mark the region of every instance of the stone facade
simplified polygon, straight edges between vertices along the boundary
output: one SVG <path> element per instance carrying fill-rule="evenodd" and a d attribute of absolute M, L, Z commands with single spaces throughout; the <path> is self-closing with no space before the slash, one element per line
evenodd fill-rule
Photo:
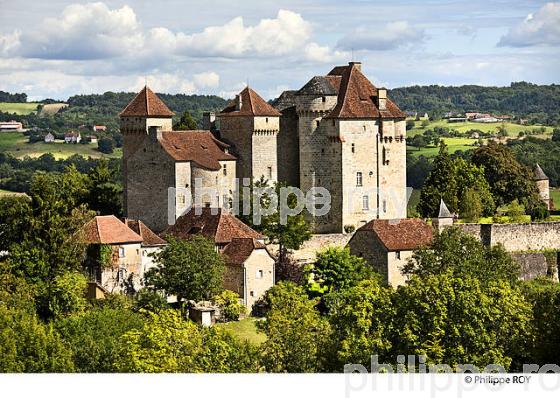
<path fill-rule="evenodd" d="M 143 275 L 141 249 L 141 243 L 135 243 L 131 244 L 112 245 L 113 252 L 111 264 L 103 269 L 100 276 L 100 282 L 101 286 L 111 293 L 124 293 L 126 284 L 131 283 L 131 287 L 136 290 L 140 289 L 143 283 Z"/>

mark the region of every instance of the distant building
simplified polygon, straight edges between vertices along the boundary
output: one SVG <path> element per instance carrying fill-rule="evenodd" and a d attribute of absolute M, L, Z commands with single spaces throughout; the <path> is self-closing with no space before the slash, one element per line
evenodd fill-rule
<path fill-rule="evenodd" d="M 79 143 L 81 140 L 81 135 L 79 132 L 75 132 L 73 131 L 66 134 L 65 133 L 64 139 L 65 143 Z"/>
<path fill-rule="evenodd" d="M 450 123 L 467 122 L 469 120 L 465 117 L 449 117 L 448 120 L 449 124 Z"/>
<path fill-rule="evenodd" d="M 53 134 L 49 132 L 49 134 L 48 132 L 44 138 L 44 142 L 47 143 L 53 143 L 55 142 L 55 138 Z"/>
<path fill-rule="evenodd" d="M 237 292 L 244 303 L 250 310 L 254 304 L 268 289 L 274 285 L 274 268 L 275 260 L 264 244 L 264 236 L 255 231 L 224 209 L 206 207 L 191 209 L 188 213 L 180 217 L 175 224 L 162 233 L 163 237 L 168 234 L 180 238 L 187 239 L 195 235 L 201 235 L 214 242 L 217 250 L 225 256 L 226 270 L 223 281 L 223 288 Z"/>
<path fill-rule="evenodd" d="M 348 244 L 351 254 L 364 258 L 372 267 L 384 277 L 385 281 L 395 287 L 406 283 L 406 278 L 402 272 L 402 268 L 411 259 L 414 250 L 431 244 L 433 237 L 433 228 L 421 219 L 384 220 L 374 219 L 358 229 Z"/>
<path fill-rule="evenodd" d="M 23 129 L 23 125 L 21 122 L 13 121 L 9 121 L 7 122 L 0 122 L 0 130 L 5 131 L 20 131 Z"/>
<path fill-rule="evenodd" d="M 107 130 L 107 127 L 103 125 L 96 125 L 94 126 L 93 127 L 93 131 L 96 132 L 103 131 L 103 132 Z"/>
<path fill-rule="evenodd" d="M 97 136 L 93 135 L 92 135 L 87 138 L 89 138 L 89 142 L 92 144 L 94 144 L 98 143 L 98 140 Z"/>

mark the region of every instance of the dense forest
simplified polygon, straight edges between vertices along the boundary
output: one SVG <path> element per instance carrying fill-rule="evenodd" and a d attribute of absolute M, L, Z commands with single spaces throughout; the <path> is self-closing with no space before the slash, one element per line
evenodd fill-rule
<path fill-rule="evenodd" d="M 510 87 L 488 87 L 472 85 L 458 86 L 441 86 L 437 85 L 401 87 L 390 90 L 389 96 L 397 103 L 402 110 L 411 111 L 425 112 L 436 117 L 441 116 L 448 112 L 469 112 L 476 111 L 493 113 L 508 114 L 518 117 L 527 118 L 531 121 L 551 125 L 558 125 L 560 121 L 560 85 L 538 85 L 525 82 L 511 83 Z"/>
<path fill-rule="evenodd" d="M 9 102 L 14 103 L 23 102 L 27 102 L 27 94 L 23 93 L 18 93 L 12 94 L 8 92 L 2 91 L 0 89 L 0 102 Z"/>

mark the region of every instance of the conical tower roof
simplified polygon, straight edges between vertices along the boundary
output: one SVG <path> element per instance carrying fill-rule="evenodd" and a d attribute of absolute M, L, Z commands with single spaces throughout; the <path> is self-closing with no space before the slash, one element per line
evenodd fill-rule
<path fill-rule="evenodd" d="M 248 86 L 239 93 L 241 101 L 241 109 L 237 109 L 236 101 L 235 99 L 229 102 L 227 106 L 221 111 L 220 116 L 281 116 L 281 113 L 268 103 L 257 93 Z"/>
<path fill-rule="evenodd" d="M 440 207 L 439 211 L 438 218 L 453 218 L 453 214 L 449 211 L 443 199 L 440 199 Z"/>
<path fill-rule="evenodd" d="M 549 179 L 543 171 L 539 164 L 537 162 L 535 169 L 534 168 L 535 180 L 538 181 L 545 180 L 549 180 Z"/>
<path fill-rule="evenodd" d="M 172 117 L 174 114 L 156 94 L 146 85 L 125 108 L 120 114 L 121 117 L 125 116 L 126 117 Z"/>

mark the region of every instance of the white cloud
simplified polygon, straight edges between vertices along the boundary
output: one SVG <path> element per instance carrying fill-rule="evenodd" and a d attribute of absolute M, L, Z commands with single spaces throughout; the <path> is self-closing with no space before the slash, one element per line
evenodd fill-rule
<path fill-rule="evenodd" d="M 0 55 L 7 55 L 12 52 L 19 47 L 20 43 L 20 39 L 21 33 L 20 31 L 15 31 L 4 35 L 0 34 Z"/>
<path fill-rule="evenodd" d="M 81 60 L 100 59 L 121 56 L 139 49 L 143 44 L 143 36 L 140 25 L 133 10 L 128 6 L 112 10 L 108 8 L 106 4 L 99 2 L 83 4 L 73 4 L 65 7 L 60 16 L 56 18 L 45 18 L 37 29 L 27 29 L 21 36 L 20 55 L 32 58 Z"/>
<path fill-rule="evenodd" d="M 406 21 L 396 21 L 388 23 L 384 26 L 380 27 L 359 27 L 347 35 L 340 39 L 337 45 L 340 48 L 347 50 L 353 49 L 356 50 L 391 50 L 408 44 L 421 42 L 425 39 L 425 34 L 424 30 L 411 25 Z"/>
<path fill-rule="evenodd" d="M 220 77 L 217 73 L 209 71 L 211 72 L 204 72 L 197 74 L 193 75 L 194 82 L 197 87 L 202 88 L 218 88 L 220 81 Z"/>
<path fill-rule="evenodd" d="M 511 28 L 499 41 L 498 46 L 524 47 L 538 45 L 551 45 L 555 46 L 560 45 L 560 3 L 547 3 L 534 14 L 529 14 L 523 22 Z"/>
<path fill-rule="evenodd" d="M 348 58 L 349 52 L 345 51 L 332 50 L 329 46 L 321 46 L 318 44 L 313 42 L 308 44 L 305 48 L 305 58 L 310 61 L 319 62 L 331 62 Z"/>

